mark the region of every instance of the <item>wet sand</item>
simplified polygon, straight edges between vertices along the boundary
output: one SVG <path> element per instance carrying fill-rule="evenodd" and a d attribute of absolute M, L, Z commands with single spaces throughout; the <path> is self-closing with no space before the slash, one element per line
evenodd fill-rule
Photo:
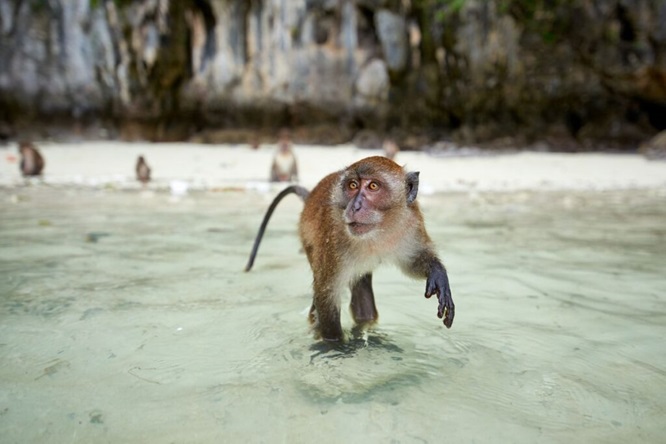
<path fill-rule="evenodd" d="M 662 340 L 666 335 L 666 233 L 666 163 L 651 163 L 637 156 L 517 154 L 484 157 L 436 159 L 420 153 L 400 153 L 398 161 L 421 171 L 422 192 L 419 197 L 428 229 L 450 273 L 457 315 L 450 331 L 436 317 L 436 301 L 422 298 L 424 283 L 407 278 L 392 268 L 380 268 L 374 277 L 380 321 L 365 344 L 353 343 L 343 350 L 325 350 L 310 336 L 304 312 L 309 307 L 311 275 L 297 239 L 296 224 L 302 204 L 297 198 L 284 200 L 271 222 L 252 273 L 242 273 L 260 219 L 277 188 L 265 182 L 273 148 L 178 146 L 112 144 L 88 150 L 83 146 L 43 145 L 48 165 L 44 180 L 22 181 L 14 163 L 2 161 L 0 196 L 0 432 L 2 442 L 283 442 L 287 443 L 388 442 L 660 442 L 666 431 L 666 359 Z M 330 171 L 372 153 L 347 147 L 339 150 L 297 146 L 306 187 Z M 145 154 L 155 171 L 156 181 L 143 191 L 133 178 L 133 163 L 137 154 Z M 187 182 L 190 193 L 174 197 L 169 190 L 172 181 Z M 351 328 L 350 315 L 343 309 L 343 328 Z"/>

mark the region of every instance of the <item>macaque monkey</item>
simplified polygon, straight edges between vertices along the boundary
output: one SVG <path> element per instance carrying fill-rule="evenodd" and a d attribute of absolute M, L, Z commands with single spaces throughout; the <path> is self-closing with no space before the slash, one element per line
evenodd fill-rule
<path fill-rule="evenodd" d="M 143 156 L 139 156 L 137 160 L 136 167 L 136 174 L 137 180 L 141 182 L 145 185 L 150 179 L 151 170 L 145 160 Z"/>
<path fill-rule="evenodd" d="M 382 145 L 385 157 L 390 158 L 388 159 L 394 160 L 395 157 L 400 150 L 398 145 L 391 139 L 385 139 Z"/>
<path fill-rule="evenodd" d="M 293 185 L 280 192 L 271 204 L 263 220 L 245 271 L 251 270 L 262 237 L 270 216 L 281 199 L 294 192 L 305 201 L 299 224 L 300 239 L 313 273 L 313 300 L 308 317 L 317 338 L 327 341 L 341 341 L 345 339 L 340 320 L 342 297 L 348 287 L 351 291 L 351 313 L 357 328 L 362 331 L 373 325 L 378 318 L 372 286 L 372 272 L 381 263 L 394 263 L 408 276 L 426 279 L 425 298 L 438 294 L 438 316 L 447 328 L 451 327 L 454 317 L 454 305 L 445 268 L 438 258 L 433 244 L 426 231 L 422 214 L 416 201 L 419 179 L 419 172 L 407 172 L 394 162 L 384 157 L 376 156 L 358 161 L 345 169 L 327 176 L 310 192 L 298 185 Z"/>
<path fill-rule="evenodd" d="M 27 141 L 23 141 L 19 143 L 19 152 L 21 157 L 20 164 L 20 171 L 24 177 L 33 176 L 38 176 L 41 174 L 45 164 L 44 160 L 40 153 L 35 146 L 35 145 Z"/>
<path fill-rule="evenodd" d="M 281 130 L 278 146 L 278 150 L 274 156 L 271 168 L 270 181 L 273 182 L 281 182 L 298 181 L 298 169 L 295 155 L 292 149 L 288 130 Z"/>

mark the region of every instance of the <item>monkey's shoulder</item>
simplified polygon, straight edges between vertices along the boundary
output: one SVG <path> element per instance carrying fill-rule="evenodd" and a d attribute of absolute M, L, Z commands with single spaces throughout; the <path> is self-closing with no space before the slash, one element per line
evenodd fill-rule
<path fill-rule="evenodd" d="M 319 182 L 313 189 L 310 194 L 310 197 L 316 197 L 319 199 L 329 199 L 331 190 L 335 187 L 339 180 L 342 172 L 335 172 L 326 176 L 322 179 Z"/>

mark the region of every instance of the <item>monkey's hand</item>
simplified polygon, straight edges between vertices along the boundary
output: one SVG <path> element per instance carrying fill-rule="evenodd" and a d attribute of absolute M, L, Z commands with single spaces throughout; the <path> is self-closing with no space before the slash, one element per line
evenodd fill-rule
<path fill-rule="evenodd" d="M 437 294 L 439 303 L 438 310 L 438 317 L 443 320 L 444 325 L 448 328 L 451 328 L 455 313 L 455 307 L 453 302 L 447 274 L 445 268 L 440 264 L 435 264 L 437 265 L 432 267 L 427 278 L 425 296 L 426 298 L 430 298 L 433 294 Z"/>

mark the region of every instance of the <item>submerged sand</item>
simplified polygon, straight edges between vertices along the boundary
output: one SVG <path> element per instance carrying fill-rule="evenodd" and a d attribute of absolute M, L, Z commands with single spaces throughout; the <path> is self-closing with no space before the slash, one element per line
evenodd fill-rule
<path fill-rule="evenodd" d="M 666 433 L 666 357 L 662 340 L 666 335 L 666 187 L 666 165 L 632 155 L 519 153 L 471 157 L 438 157 L 422 153 L 399 153 L 398 162 L 421 172 L 420 199 L 428 230 L 449 272 L 457 312 L 453 328 L 446 329 L 436 315 L 436 300 L 423 298 L 424 282 L 407 278 L 394 268 L 382 267 L 372 276 L 380 319 L 365 344 L 352 343 L 344 350 L 327 350 L 309 333 L 305 314 L 311 301 L 311 274 L 295 230 L 302 202 L 286 198 L 272 218 L 252 273 L 242 272 L 261 218 L 277 187 L 266 183 L 273 147 L 170 145 L 99 143 L 64 145 L 40 144 L 48 163 L 43 180 L 24 181 L 18 174 L 14 148 L 0 152 L 0 336 L 0 442 L 107 442 L 380 443 L 497 442 L 530 443 L 591 442 L 661 442 Z M 375 152 L 354 149 L 296 146 L 304 185 L 310 187 L 325 174 Z M 134 160 L 143 153 L 153 167 L 155 179 L 144 192 L 133 176 Z M 166 190 L 179 187 L 205 191 L 174 198 Z M 351 328 L 350 315 L 343 309 L 343 328 Z"/>

